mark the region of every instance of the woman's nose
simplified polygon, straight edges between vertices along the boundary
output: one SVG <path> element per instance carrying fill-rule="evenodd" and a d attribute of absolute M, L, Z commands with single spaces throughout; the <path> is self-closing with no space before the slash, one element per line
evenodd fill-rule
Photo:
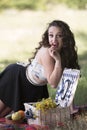
<path fill-rule="evenodd" d="M 57 42 L 57 37 L 53 37 L 53 43 L 56 44 Z"/>

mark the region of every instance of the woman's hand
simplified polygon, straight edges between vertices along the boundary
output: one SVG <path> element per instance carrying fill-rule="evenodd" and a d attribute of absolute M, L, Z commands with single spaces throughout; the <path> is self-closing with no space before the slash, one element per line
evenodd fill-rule
<path fill-rule="evenodd" d="M 51 46 L 48 50 L 50 55 L 55 61 L 60 60 L 60 55 L 57 49 L 53 46 Z"/>

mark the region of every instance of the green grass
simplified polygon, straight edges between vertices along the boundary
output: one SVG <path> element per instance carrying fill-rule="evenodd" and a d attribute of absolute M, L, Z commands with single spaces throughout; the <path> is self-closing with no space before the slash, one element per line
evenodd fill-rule
<path fill-rule="evenodd" d="M 0 71 L 2 71 L 8 64 L 13 63 L 18 61 L 22 61 L 27 62 L 29 57 L 32 55 L 32 51 L 34 51 L 34 48 L 37 47 L 38 43 L 41 39 L 41 36 L 46 27 L 47 23 L 55 19 L 58 19 L 66 21 L 70 26 L 75 35 L 76 40 L 78 48 L 78 50 L 79 62 L 81 66 L 81 75 L 82 75 L 79 81 L 77 91 L 76 89 L 75 102 L 77 104 L 86 104 L 87 100 L 87 93 L 86 95 L 87 89 L 87 45 L 87 21 L 87 10 L 84 11 L 84 10 L 79 11 L 77 10 L 68 9 L 64 6 L 56 6 L 51 9 L 52 10 L 44 11 L 32 11 L 26 10 L 22 11 L 12 10 L 8 10 L 1 12 L 0 17 Z M 49 91 L 51 96 L 52 96 L 54 99 L 56 90 L 53 89 L 48 86 Z"/>

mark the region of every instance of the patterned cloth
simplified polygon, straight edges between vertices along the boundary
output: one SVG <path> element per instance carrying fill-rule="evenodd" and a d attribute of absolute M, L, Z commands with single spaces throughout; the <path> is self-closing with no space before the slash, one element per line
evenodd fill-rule
<path fill-rule="evenodd" d="M 34 124 L 30 125 L 26 124 L 28 123 L 16 124 L 10 124 L 6 123 L 6 122 L 5 118 L 0 118 L 0 130 L 50 130 L 49 126 L 42 126 Z"/>
<path fill-rule="evenodd" d="M 71 104 L 74 97 L 78 82 L 78 80 L 80 76 L 80 70 L 74 69 L 69 69 L 65 68 L 62 75 L 60 82 L 57 88 L 56 97 L 55 95 L 55 100 L 58 106 L 59 105 L 62 107 L 67 107 L 71 105 L 69 104 Z"/>

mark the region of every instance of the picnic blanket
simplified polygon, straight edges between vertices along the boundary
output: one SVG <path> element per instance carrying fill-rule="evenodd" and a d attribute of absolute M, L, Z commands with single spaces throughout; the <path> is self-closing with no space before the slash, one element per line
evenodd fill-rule
<path fill-rule="evenodd" d="M 30 125 L 29 125 L 26 123 L 25 122 L 20 124 L 10 124 L 6 123 L 6 122 L 5 118 L 0 118 L 0 130 L 49 130 L 51 129 L 47 126 L 42 126 L 34 124 Z"/>

